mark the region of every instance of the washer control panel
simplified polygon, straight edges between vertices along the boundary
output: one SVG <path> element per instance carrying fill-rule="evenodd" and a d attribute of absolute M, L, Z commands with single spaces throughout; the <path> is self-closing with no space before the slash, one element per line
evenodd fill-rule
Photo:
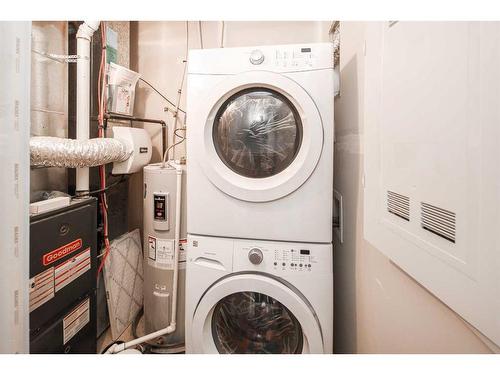
<path fill-rule="evenodd" d="M 234 243 L 233 266 L 233 271 L 256 270 L 263 272 L 269 272 L 275 274 L 295 274 L 327 271 L 330 272 L 333 266 L 332 251 L 332 244 L 311 244 L 251 241 L 249 240 L 241 240 Z"/>
<path fill-rule="evenodd" d="M 274 260 L 273 265 L 275 269 L 289 269 L 295 271 L 310 271 L 317 264 L 317 260 L 313 254 L 311 254 L 311 250 L 306 248 L 297 247 L 297 248 L 274 250 Z"/>

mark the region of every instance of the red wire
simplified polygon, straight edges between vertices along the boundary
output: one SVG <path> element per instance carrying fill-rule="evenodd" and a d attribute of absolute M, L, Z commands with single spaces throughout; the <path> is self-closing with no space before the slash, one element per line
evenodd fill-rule
<path fill-rule="evenodd" d="M 106 52 L 105 22 L 101 22 L 101 34 L 102 50 L 98 81 L 98 126 L 99 124 L 98 133 L 100 138 L 104 138 L 104 115 L 106 107 L 105 99 L 105 95 L 101 95 L 101 91 L 105 86 L 105 76 Z M 105 250 L 98 268 L 97 277 L 98 277 L 104 266 L 110 251 L 110 245 L 108 235 L 108 231 L 107 200 L 105 191 L 103 191 L 100 196 L 101 199 L 100 204 L 101 214 L 103 221 L 103 234 Z M 101 189 L 105 189 L 106 185 L 105 172 L 105 165 L 99 166 L 100 186 Z"/>

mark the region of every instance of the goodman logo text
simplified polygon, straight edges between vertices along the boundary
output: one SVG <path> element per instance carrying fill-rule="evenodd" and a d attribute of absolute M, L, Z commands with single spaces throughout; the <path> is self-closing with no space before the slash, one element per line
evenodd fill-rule
<path fill-rule="evenodd" d="M 77 239 L 48 253 L 43 256 L 42 262 L 44 266 L 46 266 L 76 251 L 82 247 L 82 239 Z"/>

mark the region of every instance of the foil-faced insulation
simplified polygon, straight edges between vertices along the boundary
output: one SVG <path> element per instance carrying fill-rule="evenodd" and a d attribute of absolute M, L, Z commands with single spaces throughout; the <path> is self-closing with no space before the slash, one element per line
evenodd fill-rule
<path fill-rule="evenodd" d="M 113 162 L 121 162 L 127 160 L 133 152 L 124 143 L 116 139 L 110 138 L 97 138 L 86 140 L 80 140 L 52 137 L 31 137 L 30 142 L 30 160 L 32 166 L 55 167 L 76 168 L 93 167 Z"/>

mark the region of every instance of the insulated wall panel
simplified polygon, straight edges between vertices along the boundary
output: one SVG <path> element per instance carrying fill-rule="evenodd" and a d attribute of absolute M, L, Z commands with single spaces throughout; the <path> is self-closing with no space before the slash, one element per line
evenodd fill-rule
<path fill-rule="evenodd" d="M 29 140 L 30 118 L 30 78 L 31 22 L 0 22 L 0 43 L 2 50 L 0 57 L 0 158 L 2 169 L 0 176 L 0 206 L 2 210 L 0 230 L 0 286 L 0 338 L 0 353 L 28 353 L 29 348 L 28 335 L 28 291 L 25 284 L 28 279 L 29 233 L 28 219 L 29 207 Z"/>

